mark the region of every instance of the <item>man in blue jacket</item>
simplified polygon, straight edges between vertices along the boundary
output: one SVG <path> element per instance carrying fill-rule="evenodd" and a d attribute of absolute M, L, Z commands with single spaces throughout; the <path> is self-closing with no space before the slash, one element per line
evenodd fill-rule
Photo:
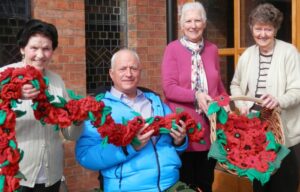
<path fill-rule="evenodd" d="M 96 129 L 89 121 L 84 121 L 84 130 L 76 145 L 76 159 L 82 166 L 88 169 L 100 171 L 104 179 L 104 191 L 140 191 L 145 192 L 166 191 L 175 185 L 179 179 L 179 169 L 182 165 L 178 154 L 184 151 L 187 147 L 187 139 L 185 125 L 182 121 L 177 129 L 172 129 L 170 134 L 163 134 L 153 137 L 153 129 L 143 134 L 140 133 L 147 127 L 147 123 L 136 135 L 141 144 L 137 145 L 130 144 L 123 147 L 119 147 L 112 144 L 101 146 L 102 139 Z M 148 91 L 143 91 L 137 87 L 141 74 L 141 67 L 139 58 L 136 52 L 126 49 L 122 49 L 114 54 L 111 60 L 111 67 L 109 73 L 114 85 L 109 91 L 106 91 L 103 101 L 106 105 L 112 108 L 111 115 L 116 123 L 121 123 L 123 118 L 130 120 L 134 118 L 136 112 L 140 113 L 144 119 L 155 116 L 164 116 L 172 112 L 161 100 L 159 96 L 152 92 Z"/>

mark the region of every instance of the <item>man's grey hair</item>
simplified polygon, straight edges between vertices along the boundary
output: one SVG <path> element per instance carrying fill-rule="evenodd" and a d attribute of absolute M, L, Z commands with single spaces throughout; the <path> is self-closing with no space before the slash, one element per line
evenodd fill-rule
<path fill-rule="evenodd" d="M 200 2 L 189 2 L 184 4 L 181 10 L 180 25 L 182 26 L 184 24 L 185 16 L 186 12 L 190 10 L 197 10 L 199 11 L 201 15 L 200 15 L 203 21 L 206 22 L 207 18 L 206 16 L 206 12 L 203 6 Z"/>
<path fill-rule="evenodd" d="M 115 64 L 116 57 L 117 57 L 119 53 L 125 51 L 129 51 L 136 59 L 139 65 L 140 63 L 140 59 L 137 53 L 136 52 L 136 51 L 126 48 L 122 48 L 124 49 L 121 49 L 115 53 L 113 55 L 111 59 L 111 64 L 110 68 L 113 69 L 113 67 Z"/>

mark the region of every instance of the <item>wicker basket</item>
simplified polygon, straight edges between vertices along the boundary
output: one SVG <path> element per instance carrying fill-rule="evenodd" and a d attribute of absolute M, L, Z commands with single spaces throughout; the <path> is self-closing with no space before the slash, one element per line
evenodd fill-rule
<path fill-rule="evenodd" d="M 282 124 L 280 116 L 280 112 L 279 108 L 275 108 L 274 110 L 270 110 L 266 108 L 263 107 L 261 111 L 260 112 L 261 114 L 260 119 L 263 121 L 268 121 L 269 125 L 267 129 L 267 131 L 271 131 L 274 135 L 276 142 L 280 144 L 284 144 L 285 143 Z M 216 128 L 217 122 L 216 113 L 213 114 L 209 116 L 210 124 L 211 134 L 210 138 L 212 143 L 216 140 Z M 250 101 L 256 103 L 257 105 L 261 105 L 262 101 L 261 99 L 251 97 L 241 96 L 237 96 L 235 97 L 231 96 L 229 101 Z M 233 170 L 228 169 L 227 164 L 218 162 L 219 165 L 228 172 L 232 174 L 237 175 L 237 173 Z M 237 109 L 233 110 L 230 111 L 234 113 L 238 113 Z"/>

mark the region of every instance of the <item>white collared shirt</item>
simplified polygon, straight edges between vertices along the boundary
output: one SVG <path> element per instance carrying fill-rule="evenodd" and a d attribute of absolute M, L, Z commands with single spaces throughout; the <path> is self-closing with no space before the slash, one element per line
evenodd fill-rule
<path fill-rule="evenodd" d="M 110 91 L 110 93 L 114 96 L 118 98 L 127 105 L 131 108 L 136 112 L 140 113 L 143 118 L 145 119 L 151 117 L 152 115 L 153 109 L 152 111 L 151 101 L 145 97 L 144 93 L 141 90 L 137 89 L 137 93 L 135 98 L 134 99 L 130 99 L 123 93 L 112 87 Z"/>

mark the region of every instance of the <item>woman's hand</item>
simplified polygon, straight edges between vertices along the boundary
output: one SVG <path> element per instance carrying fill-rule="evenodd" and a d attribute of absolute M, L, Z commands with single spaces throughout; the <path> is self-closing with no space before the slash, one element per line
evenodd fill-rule
<path fill-rule="evenodd" d="M 21 91 L 22 97 L 22 99 L 28 100 L 36 98 L 40 92 L 40 91 L 35 88 L 34 88 L 32 84 L 24 84 L 22 87 Z"/>
<path fill-rule="evenodd" d="M 170 134 L 173 139 L 173 142 L 175 146 L 179 146 L 182 145 L 185 140 L 186 134 L 186 124 L 181 120 L 179 121 L 180 125 L 178 125 L 176 124 L 177 129 L 173 129 L 172 127 L 171 132 Z"/>
<path fill-rule="evenodd" d="M 249 113 L 249 108 L 245 106 L 240 108 L 239 107 L 239 111 L 241 115 L 248 115 Z"/>
<path fill-rule="evenodd" d="M 273 109 L 279 106 L 279 103 L 277 99 L 271 95 L 269 94 L 265 94 L 263 95 L 259 98 L 263 100 L 262 107 L 265 107 L 269 109 Z"/>
<path fill-rule="evenodd" d="M 148 142 L 151 138 L 151 137 L 154 132 L 154 130 L 153 129 L 143 134 L 141 134 L 143 131 L 144 130 L 150 125 L 146 123 L 138 132 L 137 131 L 136 138 L 140 141 L 140 145 L 133 145 L 133 148 L 137 151 L 141 150 Z"/>
<path fill-rule="evenodd" d="M 199 109 L 206 113 L 207 113 L 208 107 L 209 100 L 210 101 L 213 99 L 210 96 L 205 93 L 200 92 L 196 92 L 196 98 L 198 105 Z"/>

